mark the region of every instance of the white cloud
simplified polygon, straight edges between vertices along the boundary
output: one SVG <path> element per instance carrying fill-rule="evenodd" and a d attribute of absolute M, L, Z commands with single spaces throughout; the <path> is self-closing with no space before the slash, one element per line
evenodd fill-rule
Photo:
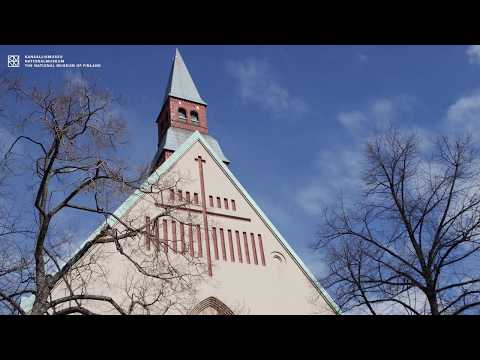
<path fill-rule="evenodd" d="M 340 194 L 348 196 L 353 196 L 361 186 L 360 179 L 360 175 L 362 160 L 361 147 L 355 144 L 353 149 L 331 149 L 320 153 L 315 163 L 315 167 L 312 178 L 309 183 L 296 194 L 296 202 L 304 211 L 312 215 L 316 215 L 320 214 L 324 206 L 330 205 L 337 201 Z"/>
<path fill-rule="evenodd" d="M 378 122 L 380 123 L 385 121 L 389 121 L 393 120 L 394 112 L 394 108 L 393 101 L 389 99 L 385 98 L 384 99 L 380 99 L 375 101 L 372 106 L 371 109 L 371 113 L 377 121 Z"/>
<path fill-rule="evenodd" d="M 377 98 L 362 111 L 358 110 L 338 113 L 337 121 L 354 136 L 348 144 L 339 143 L 332 148 L 319 153 L 313 164 L 312 175 L 306 182 L 305 186 L 295 194 L 297 204 L 306 212 L 312 215 L 319 215 L 324 207 L 331 205 L 338 201 L 340 195 L 350 198 L 356 195 L 362 187 L 361 174 L 363 159 L 363 144 L 373 130 L 383 130 L 392 123 L 401 119 L 403 121 L 411 113 L 416 104 L 416 100 L 413 96 L 401 95 L 400 96 Z M 429 139 L 430 134 L 422 129 L 413 128 L 423 141 Z M 429 140 L 422 144 L 426 150 L 430 144 Z M 412 130 L 411 125 L 407 130 Z"/>
<path fill-rule="evenodd" d="M 419 314 L 427 314 L 428 312 L 427 298 L 423 292 L 417 288 L 413 288 L 399 295 L 394 299 L 401 301 L 417 311 Z M 381 302 L 372 304 L 373 309 L 377 314 L 384 315 L 406 315 L 411 312 L 398 302 Z M 372 315 L 366 304 L 362 305 L 344 313 L 344 315 Z"/>
<path fill-rule="evenodd" d="M 359 111 L 354 111 L 350 112 L 343 112 L 338 115 L 338 119 L 341 124 L 351 132 L 355 132 L 359 130 L 363 126 L 364 126 L 366 119 L 367 121 L 365 114 Z"/>
<path fill-rule="evenodd" d="M 417 104 L 417 101 L 415 97 L 408 95 L 400 95 L 396 96 L 387 98 L 381 98 L 376 100 L 371 107 L 371 113 L 375 118 L 378 126 L 383 126 L 387 123 L 396 121 L 400 119 L 404 120 L 406 116 L 411 115 Z"/>
<path fill-rule="evenodd" d="M 243 61 L 229 61 L 227 64 L 227 70 L 229 74 L 237 80 L 241 98 L 245 101 L 256 105 L 271 113 L 276 117 L 297 117 L 305 114 L 309 110 L 309 106 L 305 100 L 300 97 L 292 95 L 286 87 L 280 84 L 274 75 L 271 66 L 267 61 L 250 58 Z"/>
<path fill-rule="evenodd" d="M 64 78 L 71 86 L 80 87 L 86 87 L 88 86 L 88 82 L 85 77 L 84 77 L 82 72 L 78 71 L 67 70 L 64 74 Z"/>
<path fill-rule="evenodd" d="M 325 184 L 319 181 L 319 184 L 311 184 L 302 189 L 296 194 L 296 198 L 297 202 L 302 209 L 308 213 L 312 215 L 316 215 L 321 213 L 323 207 L 326 203 L 330 203 L 332 201 L 331 197 L 332 195 L 330 191 L 329 184 Z"/>
<path fill-rule="evenodd" d="M 447 131 L 452 132 L 460 132 L 462 133 L 467 132 L 477 139 L 480 137 L 480 94 L 472 94 L 474 95 L 465 96 L 460 98 L 452 105 L 451 105 L 447 111 L 446 120 Z"/>
<path fill-rule="evenodd" d="M 383 130 L 391 124 L 399 119 L 404 119 L 411 114 L 416 104 L 416 100 L 414 97 L 406 95 L 401 95 L 399 96 L 379 98 L 374 100 L 367 108 L 361 111 L 357 110 L 339 113 L 338 120 L 345 128 L 356 135 L 363 135 L 374 130 Z"/>
<path fill-rule="evenodd" d="M 472 64 L 476 64 L 480 65 L 480 45 L 472 45 L 468 47 L 466 53 L 470 63 Z"/>

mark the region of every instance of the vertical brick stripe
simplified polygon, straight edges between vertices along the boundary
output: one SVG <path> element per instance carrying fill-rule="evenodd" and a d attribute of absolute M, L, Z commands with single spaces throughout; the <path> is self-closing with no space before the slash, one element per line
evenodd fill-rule
<path fill-rule="evenodd" d="M 177 253 L 177 239 L 176 226 L 176 222 L 174 221 L 172 221 L 172 233 L 173 251 L 175 253 Z"/>
<path fill-rule="evenodd" d="M 230 254 L 230 258 L 232 262 L 236 262 L 235 261 L 234 249 L 232 236 L 232 232 L 229 228 L 228 233 L 229 246 Z"/>
<path fill-rule="evenodd" d="M 220 235 L 221 239 L 222 253 L 223 260 L 227 261 L 226 249 L 225 245 L 224 232 L 222 228 L 220 228 Z"/>
<path fill-rule="evenodd" d="M 164 251 L 166 253 L 168 253 L 168 224 L 166 219 L 164 219 L 163 222 L 163 233 Z"/>
<path fill-rule="evenodd" d="M 243 260 L 241 247 L 241 243 L 239 231 L 235 231 L 237 247 L 238 258 L 240 263 L 243 263 Z"/>
<path fill-rule="evenodd" d="M 158 251 L 160 247 L 160 236 L 159 231 L 160 233 L 159 226 L 159 220 L 158 218 L 153 222 L 153 226 L 155 230 L 155 234 L 152 235 L 151 233 L 151 240 L 153 235 L 154 247 L 155 245 L 155 250 Z M 152 228 L 151 229 L 152 231 Z"/>
<path fill-rule="evenodd" d="M 246 260 L 247 264 L 250 264 L 250 260 L 248 244 L 247 233 L 245 232 L 243 232 L 244 243 L 245 253 Z"/>
<path fill-rule="evenodd" d="M 266 264 L 264 253 L 263 243 L 261 234 L 258 234 L 258 238 L 260 251 L 261 261 L 263 266 L 267 265 Z"/>
<path fill-rule="evenodd" d="M 185 247 L 186 249 L 185 242 L 184 224 L 180 222 L 180 239 L 181 249 L 180 251 L 183 255 L 185 252 Z"/>
<path fill-rule="evenodd" d="M 212 229 L 212 235 L 214 247 L 214 255 L 216 260 L 219 260 L 218 243 L 217 238 L 217 234 L 216 229 L 214 226 Z"/>
<path fill-rule="evenodd" d="M 203 255 L 202 241 L 201 236 L 201 229 L 199 224 L 197 224 L 196 227 L 197 238 L 198 246 L 198 257 L 202 257 Z"/>
<path fill-rule="evenodd" d="M 253 233 L 251 233 L 251 239 L 252 249 L 254 260 L 254 264 L 257 265 L 258 265 L 258 261 L 256 248 L 255 241 L 255 237 Z"/>
<path fill-rule="evenodd" d="M 191 257 L 194 257 L 194 251 L 193 234 L 193 225 L 191 224 L 189 224 L 189 252 Z"/>
<path fill-rule="evenodd" d="M 150 225 L 150 219 L 147 215 L 145 218 L 146 229 L 145 240 L 146 249 L 149 250 L 150 250 L 150 236 L 151 232 Z"/>

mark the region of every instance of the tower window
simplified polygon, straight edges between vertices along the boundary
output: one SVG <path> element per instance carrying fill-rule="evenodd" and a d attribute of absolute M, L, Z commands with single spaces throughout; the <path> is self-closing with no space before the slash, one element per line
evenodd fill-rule
<path fill-rule="evenodd" d="M 188 120 L 187 119 L 187 114 L 185 109 L 183 108 L 179 108 L 178 110 L 178 114 L 179 120 L 184 121 Z"/>
<path fill-rule="evenodd" d="M 191 111 L 190 114 L 191 121 L 195 123 L 198 123 L 199 119 L 198 121 L 198 113 L 195 111 Z"/>

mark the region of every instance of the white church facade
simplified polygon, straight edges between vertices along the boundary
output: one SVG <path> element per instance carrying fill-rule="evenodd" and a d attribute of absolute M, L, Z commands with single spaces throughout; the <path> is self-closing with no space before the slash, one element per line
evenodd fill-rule
<path fill-rule="evenodd" d="M 207 105 L 200 95 L 180 54 L 177 50 L 172 67 L 163 106 L 157 120 L 158 128 L 158 149 L 151 166 L 150 175 L 141 188 L 146 191 L 136 190 L 107 221 L 109 227 L 124 233 L 129 226 L 145 229 L 143 233 L 121 240 L 122 248 L 112 243 L 97 245 L 79 259 L 78 270 L 71 274 L 68 287 L 64 281 L 58 283 L 53 292 L 54 297 L 67 296 L 72 285 L 84 292 L 112 297 L 120 305 L 132 308 L 133 314 L 340 314 L 339 309 L 306 266 L 233 174 L 229 167 L 229 160 L 222 151 L 218 141 L 208 133 Z M 110 303 L 87 300 L 81 305 L 96 313 L 111 314 L 119 313 Z M 159 277 L 151 276 L 138 270 L 139 265 L 144 269 L 156 270 Z M 92 239 L 105 229 L 105 222 L 87 240 Z M 148 190 L 156 187 L 163 189 L 158 192 Z"/>

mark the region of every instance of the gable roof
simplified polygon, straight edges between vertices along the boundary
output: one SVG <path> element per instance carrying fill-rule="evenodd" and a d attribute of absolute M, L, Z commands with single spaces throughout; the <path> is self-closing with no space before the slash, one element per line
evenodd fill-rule
<path fill-rule="evenodd" d="M 236 178 L 230 170 L 221 160 L 210 147 L 201 134 L 197 130 L 188 140 L 189 144 L 183 144 L 188 146 L 184 151 L 191 147 L 198 140 L 206 149 L 218 165 L 237 188 L 265 224 L 272 232 L 280 243 L 291 256 L 303 272 L 319 292 L 322 297 L 336 314 L 341 314 L 341 310 L 335 302 L 321 285 L 320 283 L 293 249 L 283 237 L 278 230 L 260 208 L 246 190 Z"/>
<path fill-rule="evenodd" d="M 206 150 L 229 179 L 252 207 L 265 224 L 272 232 L 283 247 L 289 253 L 296 263 L 314 286 L 319 292 L 322 297 L 336 314 L 341 314 L 341 310 L 335 302 L 317 280 L 313 274 L 303 262 L 293 249 L 283 237 L 278 230 L 263 212 L 225 164 L 222 159 L 211 147 L 204 137 L 196 130 L 173 154 L 154 171 L 142 185 L 141 188 L 158 181 L 162 175 L 166 173 L 196 142 L 200 142 Z M 127 198 L 114 213 L 114 216 L 109 216 L 104 224 L 103 223 L 85 240 L 72 257 L 87 243 L 95 238 L 100 232 L 106 224 L 113 226 L 118 222 L 115 217 L 120 218 L 143 196 L 142 191 L 137 190 Z"/>
<path fill-rule="evenodd" d="M 207 105 L 205 101 L 201 97 L 178 49 L 176 49 L 175 57 L 174 57 L 170 74 L 165 94 L 165 102 L 168 96 L 170 96 L 191 101 L 205 105 Z"/>

